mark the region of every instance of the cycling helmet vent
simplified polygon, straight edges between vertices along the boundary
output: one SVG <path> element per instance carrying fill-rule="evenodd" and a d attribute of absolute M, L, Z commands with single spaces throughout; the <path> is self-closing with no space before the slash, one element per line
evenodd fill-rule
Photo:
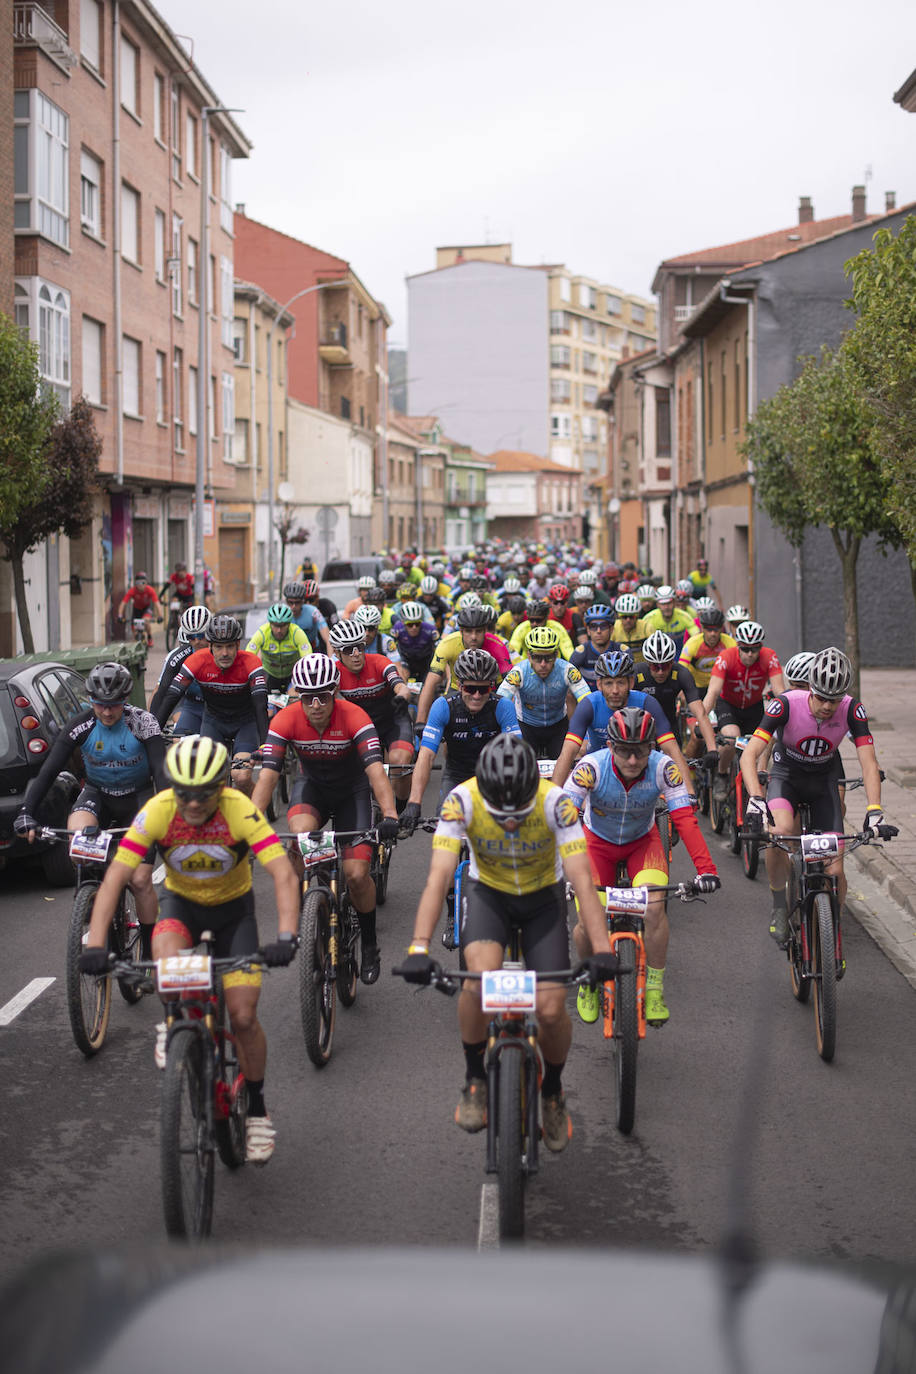
<path fill-rule="evenodd" d="M 212 617 L 205 632 L 208 642 L 228 644 L 240 641 L 242 636 L 242 627 L 240 623 L 234 616 L 220 614 Z"/>
<path fill-rule="evenodd" d="M 499 811 L 521 811 L 533 805 L 538 790 L 540 778 L 536 754 L 532 746 L 519 736 L 502 733 L 487 742 L 479 756 L 475 773 L 480 795 L 488 809 Z"/>
<path fill-rule="evenodd" d="M 210 789 L 226 784 L 229 772 L 229 754 L 224 743 L 197 735 L 188 735 L 177 741 L 169 747 L 165 757 L 165 775 L 173 787 Z"/>
<path fill-rule="evenodd" d="M 98 704 L 109 705 L 119 704 L 127 700 L 132 690 L 133 680 L 130 672 L 124 665 L 113 662 L 104 662 L 92 668 L 86 678 L 86 690 L 90 700 Z"/>
<path fill-rule="evenodd" d="M 488 651 L 481 649 L 465 649 L 458 656 L 455 663 L 455 676 L 459 682 L 496 682 L 499 672 L 497 660 Z"/>
<path fill-rule="evenodd" d="M 832 645 L 816 654 L 810 668 L 808 680 L 811 691 L 824 699 L 838 700 L 846 694 L 851 680 L 851 666 L 847 655 Z"/>
<path fill-rule="evenodd" d="M 306 696 L 311 692 L 327 690 L 339 686 L 340 674 L 338 662 L 324 654 L 315 653 L 304 658 L 300 658 L 293 668 L 291 680 L 295 689 Z"/>
<path fill-rule="evenodd" d="M 765 631 L 763 626 L 758 622 L 751 620 L 746 620 L 735 629 L 734 638 L 739 645 L 746 647 L 762 645 L 765 638 Z"/>
<path fill-rule="evenodd" d="M 655 666 L 664 666 L 670 664 L 676 659 L 678 651 L 675 640 L 663 631 L 657 630 L 650 635 L 643 645 L 643 656 L 646 662 Z"/>
<path fill-rule="evenodd" d="M 611 677 L 632 676 L 635 670 L 634 661 L 629 650 L 612 650 L 600 656 L 595 663 L 595 672 L 597 677 Z"/>
<path fill-rule="evenodd" d="M 642 744 L 654 742 L 655 737 L 655 723 L 652 715 L 638 707 L 625 707 L 611 714 L 607 728 L 607 736 L 609 744 Z"/>
<path fill-rule="evenodd" d="M 364 627 L 354 619 L 342 619 L 329 629 L 329 640 L 332 647 L 338 649 L 355 645 L 364 646 L 365 640 Z"/>

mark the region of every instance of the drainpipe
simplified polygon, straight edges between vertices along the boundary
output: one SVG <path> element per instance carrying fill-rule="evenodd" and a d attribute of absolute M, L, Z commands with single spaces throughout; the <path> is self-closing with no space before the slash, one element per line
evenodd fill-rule
<path fill-rule="evenodd" d="M 746 408 L 747 420 L 751 419 L 754 413 L 756 397 L 756 316 L 754 298 L 728 295 L 730 283 L 728 278 L 721 280 L 719 289 L 721 301 L 729 304 L 744 305 L 747 309 L 748 340 L 747 355 L 747 389 Z M 757 544 L 755 537 L 755 515 L 753 493 L 755 485 L 755 478 L 752 460 L 748 460 L 748 523 L 749 545 L 748 552 L 749 608 L 756 615 L 756 596 L 757 574 L 756 564 Z"/>
<path fill-rule="evenodd" d="M 115 474 L 117 486 L 122 488 L 124 473 L 123 432 L 123 352 L 122 329 L 121 254 L 120 141 L 120 9 L 119 0 L 114 0 L 112 12 L 113 55 L 112 60 L 112 95 L 113 109 L 112 148 L 113 258 L 113 321 L 115 337 Z"/>

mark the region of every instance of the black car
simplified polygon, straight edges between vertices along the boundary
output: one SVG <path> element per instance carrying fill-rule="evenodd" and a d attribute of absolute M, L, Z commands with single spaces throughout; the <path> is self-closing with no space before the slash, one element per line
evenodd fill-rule
<path fill-rule="evenodd" d="M 88 706 L 83 675 L 68 666 L 53 661 L 25 664 L 20 660 L 0 660 L 0 865 L 25 856 L 38 856 L 47 882 L 55 886 L 67 886 L 75 880 L 66 845 L 40 841 L 32 845 L 15 834 L 12 824 L 23 804 L 26 787 L 38 771 L 57 733 L 68 719 Z M 48 826 L 63 827 L 80 786 L 75 775 L 65 771 L 58 776 L 43 803 L 38 819 Z"/>

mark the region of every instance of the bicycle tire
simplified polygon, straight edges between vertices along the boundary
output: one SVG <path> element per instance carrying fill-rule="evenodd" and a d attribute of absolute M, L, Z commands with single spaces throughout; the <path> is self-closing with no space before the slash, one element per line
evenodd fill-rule
<path fill-rule="evenodd" d="M 329 946 L 330 906 L 328 894 L 322 887 L 312 887 L 304 894 L 300 915 L 298 964 L 299 970 L 300 1013 L 306 1052 L 312 1063 L 319 1068 L 325 1067 L 331 1056 L 336 1014 L 336 985 L 331 966 Z"/>
<path fill-rule="evenodd" d="M 390 843 L 381 842 L 378 847 L 378 864 L 377 875 L 375 879 L 376 893 L 376 906 L 383 906 L 387 899 L 390 863 L 393 847 Z"/>
<path fill-rule="evenodd" d="M 110 944 L 113 950 L 119 958 L 136 963 L 142 958 L 140 931 L 134 894 L 127 888 L 122 892 L 111 928 Z M 143 991 L 138 984 L 125 978 L 118 978 L 117 985 L 121 996 L 128 1005 L 135 1005 L 143 997 Z"/>
<path fill-rule="evenodd" d="M 741 853 L 742 843 L 738 818 L 738 807 L 734 781 L 730 780 L 728 797 L 725 804 L 726 821 L 728 833 L 728 841 L 731 852 L 736 856 Z"/>
<path fill-rule="evenodd" d="M 348 898 L 345 893 L 340 908 L 340 924 L 338 942 L 337 983 L 337 995 L 343 1007 L 348 1008 L 355 1003 L 359 983 L 360 945 L 359 922 Z"/>
<path fill-rule="evenodd" d="M 214 1188 L 214 1150 L 208 1126 L 209 1104 L 207 1098 L 209 1086 L 204 1057 L 208 1049 L 200 1033 L 194 1030 L 173 1035 L 168 1051 L 161 1100 L 160 1156 L 163 1210 L 167 1234 L 172 1237 L 196 1240 L 205 1238 L 211 1231 Z"/>
<path fill-rule="evenodd" d="M 741 853 L 742 863 L 745 875 L 750 880 L 755 880 L 758 871 L 760 848 L 759 844 L 756 840 L 743 837 L 741 841 Z"/>
<path fill-rule="evenodd" d="M 219 1102 L 214 1122 L 214 1131 L 218 1153 L 224 1165 L 232 1171 L 246 1162 L 247 1085 L 239 1064 L 235 1039 L 228 1027 L 221 979 L 219 979 L 220 993 L 217 1016 L 219 1094 L 228 1109 L 228 1116 L 219 1115 Z"/>
<path fill-rule="evenodd" d="M 72 1034 L 78 1049 L 88 1058 L 98 1053 L 104 1043 L 110 1018 L 112 995 L 110 976 L 100 978 L 80 973 L 78 963 L 83 947 L 83 936 L 89 925 L 95 896 L 100 885 L 96 880 L 80 884 L 75 893 L 69 922 L 66 955 L 66 991 L 68 1012 Z"/>
<path fill-rule="evenodd" d="M 631 1133 L 635 1120 L 637 1073 L 637 1057 L 639 1040 L 636 977 L 636 947 L 631 939 L 622 939 L 616 942 L 620 971 L 616 980 L 614 1017 L 615 1025 L 614 1047 L 615 1053 L 616 1122 L 619 1132 L 627 1135 Z"/>
<path fill-rule="evenodd" d="M 799 1003 L 804 1004 L 809 1000 L 811 988 L 811 979 L 805 976 L 801 934 L 801 927 L 806 918 L 804 913 L 797 907 L 798 897 L 798 876 L 794 863 L 790 868 L 786 886 L 786 898 L 790 932 L 787 950 L 790 978 L 793 995 Z"/>
<path fill-rule="evenodd" d="M 830 894 L 822 892 L 815 896 L 812 914 L 812 959 L 814 978 L 814 1006 L 816 1037 L 818 1052 L 824 1062 L 833 1062 L 836 1045 L 837 1002 L 836 973 L 836 933 Z"/>
<path fill-rule="evenodd" d="M 501 1240 L 521 1240 L 524 1236 L 525 1196 L 525 1176 L 523 1160 L 525 1115 L 523 1102 L 525 1061 L 522 1051 L 518 1046 L 507 1045 L 500 1051 L 498 1080 L 497 1157 L 499 1232 Z"/>
<path fill-rule="evenodd" d="M 725 823 L 725 801 L 716 798 L 714 793 L 715 779 L 714 777 L 709 790 L 709 817 L 711 826 L 715 833 L 721 834 Z"/>

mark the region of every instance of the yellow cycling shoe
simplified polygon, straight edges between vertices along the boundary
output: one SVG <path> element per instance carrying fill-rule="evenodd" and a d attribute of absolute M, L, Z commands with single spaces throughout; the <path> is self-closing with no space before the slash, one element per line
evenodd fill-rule
<path fill-rule="evenodd" d="M 656 987 L 647 987 L 645 997 L 645 1013 L 647 1023 L 656 1027 L 664 1025 L 669 1018 L 670 1013 L 664 1000 L 663 989 Z"/>
<path fill-rule="evenodd" d="M 593 988 L 583 985 L 578 989 L 577 998 L 577 1009 L 580 1019 L 587 1024 L 592 1024 L 598 1019 L 600 1006 L 600 993 L 598 987 Z"/>

